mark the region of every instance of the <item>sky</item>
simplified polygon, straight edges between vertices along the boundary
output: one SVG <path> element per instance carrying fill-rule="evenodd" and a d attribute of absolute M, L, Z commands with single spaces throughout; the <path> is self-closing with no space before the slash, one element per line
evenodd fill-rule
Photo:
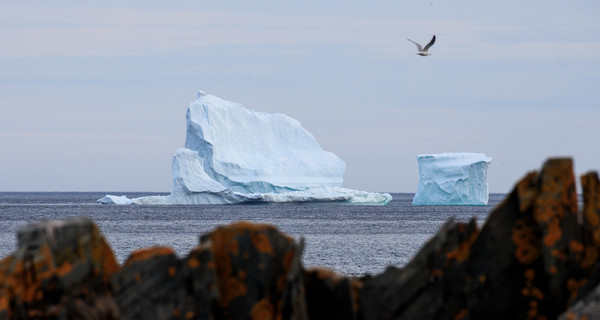
<path fill-rule="evenodd" d="M 286 114 L 299 121 L 327 151 L 333 152 L 346 162 L 343 186 L 354 189 L 383 192 L 416 192 L 418 181 L 417 155 L 447 152 L 481 152 L 493 158 L 487 175 L 490 193 L 508 193 L 525 173 L 539 169 L 548 157 L 573 157 L 576 176 L 600 168 L 600 87 L 600 1 L 515 1 L 374 1 L 214 1 L 24 1 L 3 0 L 0 11 L 0 191 L 136 191 L 169 192 L 172 185 L 171 162 L 174 151 L 185 145 L 185 112 L 199 89 L 257 111 Z M 425 45 L 435 33 L 437 40 L 428 57 L 418 56 L 409 38 Z"/>

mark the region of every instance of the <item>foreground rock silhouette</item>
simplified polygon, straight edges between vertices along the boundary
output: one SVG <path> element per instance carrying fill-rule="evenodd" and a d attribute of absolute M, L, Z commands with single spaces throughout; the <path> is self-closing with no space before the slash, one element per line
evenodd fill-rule
<path fill-rule="evenodd" d="M 156 247 L 134 251 L 123 266 L 119 266 L 108 244 L 93 221 L 83 218 L 60 221 L 44 221 L 25 226 L 18 231 L 18 249 L 0 262 L 0 319 L 556 319 L 585 319 L 600 318 L 600 263 L 600 183 L 597 173 L 588 173 L 582 177 L 584 207 L 579 212 L 571 159 L 550 159 L 540 171 L 527 174 L 501 204 L 490 213 L 484 226 L 479 230 L 475 221 L 456 223 L 451 218 L 404 268 L 389 267 L 383 274 L 358 278 L 348 277 L 323 268 L 304 269 L 301 263 L 303 246 L 270 225 L 236 223 L 220 227 L 200 237 L 200 244 L 184 258 L 178 258 L 170 247 Z"/>

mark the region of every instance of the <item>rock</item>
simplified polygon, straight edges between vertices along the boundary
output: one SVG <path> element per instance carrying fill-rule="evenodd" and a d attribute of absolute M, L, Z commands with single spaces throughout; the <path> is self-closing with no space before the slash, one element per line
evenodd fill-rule
<path fill-rule="evenodd" d="M 210 319 L 211 303 L 215 303 L 217 294 L 214 286 L 214 267 L 210 268 L 212 257 L 201 250 L 193 250 L 187 259 L 181 260 L 177 258 L 173 249 L 165 247 L 154 247 L 133 252 L 119 272 L 112 276 L 112 287 L 114 296 L 125 319 L 157 319 L 180 318 Z M 194 260 L 190 264 L 190 258 Z"/>
<path fill-rule="evenodd" d="M 112 251 L 97 227 L 89 218 L 78 218 L 62 221 L 43 221 L 25 226 L 18 231 L 18 250 L 0 262 L 0 319 L 37 319 L 56 318 L 115 319 L 120 317 L 115 303 L 110 293 L 109 277 L 118 270 L 118 265 Z"/>
<path fill-rule="evenodd" d="M 305 271 L 305 281 L 307 309 L 308 313 L 310 319 L 360 319 L 360 305 L 358 299 L 358 294 L 363 283 L 358 279 L 345 277 L 330 270 L 322 268 L 315 268 Z"/>
<path fill-rule="evenodd" d="M 201 245 L 192 250 L 185 259 L 178 260 L 171 248 L 158 247 L 136 251 L 128 259 L 122 269 L 112 277 L 114 295 L 125 319 L 195 318 L 199 319 L 226 318 L 241 319 L 250 316 L 257 319 L 279 318 L 286 319 L 305 319 L 303 288 L 300 260 L 302 245 L 297 245 L 293 239 L 282 234 L 272 226 L 243 223 L 235 223 L 218 229 L 201 237 Z"/>
<path fill-rule="evenodd" d="M 581 262 L 581 268 L 588 276 L 589 281 L 574 282 L 572 281 L 567 284 L 578 290 L 574 302 L 565 313 L 559 319 L 600 319 L 600 268 L 598 258 L 600 251 L 600 180 L 596 172 L 591 172 L 581 177 L 584 204 L 581 219 L 583 223 L 583 239 L 585 245 L 583 255 L 584 259 Z"/>
<path fill-rule="evenodd" d="M 216 276 L 216 285 L 219 293 L 218 302 L 218 310 L 214 315 L 218 318 L 232 318 L 236 319 L 247 318 L 249 314 L 252 319 L 305 319 L 303 277 L 300 259 L 304 244 L 296 245 L 293 238 L 284 235 L 272 226 L 240 222 L 223 227 L 218 227 L 215 231 L 201 237 L 201 243 L 210 248 L 214 257 Z"/>

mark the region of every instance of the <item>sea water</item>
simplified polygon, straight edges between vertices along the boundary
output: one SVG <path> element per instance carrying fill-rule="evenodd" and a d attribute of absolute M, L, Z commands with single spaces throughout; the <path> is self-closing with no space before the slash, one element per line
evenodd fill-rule
<path fill-rule="evenodd" d="M 16 250 L 16 232 L 20 226 L 41 220 L 58 220 L 85 215 L 95 221 L 111 246 L 119 262 L 123 263 L 132 251 L 141 248 L 159 245 L 172 247 L 181 258 L 199 243 L 199 236 L 221 225 L 236 221 L 248 221 L 273 225 L 298 240 L 304 237 L 305 245 L 302 261 L 305 267 L 321 266 L 349 275 L 378 274 L 391 265 L 400 267 L 406 264 L 449 218 L 465 222 L 475 216 L 479 224 L 484 223 L 490 211 L 505 197 L 501 194 L 491 194 L 489 204 L 485 206 L 411 206 L 414 194 L 404 193 L 392 193 L 393 199 L 388 206 L 363 206 L 327 203 L 260 204 L 230 205 L 102 205 L 95 202 L 107 193 L 81 193 L 77 192 L 57 193 L 14 193 L 2 192 L 0 196 L 0 259 Z M 146 193 L 113 193 L 130 197 L 151 195 Z"/>

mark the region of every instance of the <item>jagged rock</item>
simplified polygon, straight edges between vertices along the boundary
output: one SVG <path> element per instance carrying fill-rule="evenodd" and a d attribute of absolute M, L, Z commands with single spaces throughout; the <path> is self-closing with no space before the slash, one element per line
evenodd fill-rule
<path fill-rule="evenodd" d="M 211 319 L 211 304 L 215 304 L 217 292 L 215 288 L 214 265 L 211 253 L 202 248 L 195 248 L 186 259 L 181 260 L 177 258 L 173 249 L 165 247 L 154 247 L 133 252 L 120 270 L 112 276 L 112 287 L 114 296 L 125 319 L 161 319 L 178 318 Z"/>
<path fill-rule="evenodd" d="M 260 319 L 306 319 L 302 269 L 300 258 L 304 244 L 296 245 L 293 238 L 283 235 L 275 227 L 267 225 L 240 222 L 223 227 L 219 227 L 214 231 L 201 237 L 201 244 L 210 248 L 214 258 L 216 274 L 216 285 L 219 293 L 218 300 L 218 309 L 215 314 L 215 318 L 224 318 L 241 319 L 245 318 Z"/>
<path fill-rule="evenodd" d="M 183 260 L 178 260 L 171 248 L 158 247 L 136 251 L 128 259 L 122 269 L 112 277 L 114 295 L 125 319 L 151 319 L 184 318 L 205 319 L 220 318 L 243 319 L 249 316 L 258 319 L 278 318 L 287 319 L 305 319 L 301 261 L 302 245 L 297 245 L 292 238 L 284 235 L 271 226 L 245 223 L 237 223 L 221 227 L 201 237 L 201 245 L 197 247 Z"/>
<path fill-rule="evenodd" d="M 330 270 L 322 268 L 314 268 L 306 271 L 305 276 L 306 299 L 308 314 L 310 319 L 362 319 L 360 312 L 360 305 L 358 299 L 358 294 L 363 283 L 358 279 L 345 277 Z"/>
<path fill-rule="evenodd" d="M 585 271 L 588 276 L 589 281 L 579 283 L 571 281 L 568 285 L 575 288 L 579 287 L 574 303 L 569 308 L 559 319 L 600 319 L 600 266 L 598 262 L 598 256 L 600 253 L 600 180 L 597 172 L 591 172 L 581 177 L 581 182 L 583 190 L 583 197 L 584 203 L 581 220 L 583 221 L 583 235 L 585 247 L 583 249 L 583 255 L 584 259 L 581 262 L 581 268 Z"/>
<path fill-rule="evenodd" d="M 51 318 L 72 319 L 76 318 L 95 319 L 115 319 L 119 317 L 118 309 L 110 294 L 109 277 L 119 269 L 114 254 L 94 223 L 88 218 L 78 218 L 62 221 L 44 221 L 24 226 L 18 230 L 18 250 L 0 262 L 0 319 L 47 319 Z"/>

